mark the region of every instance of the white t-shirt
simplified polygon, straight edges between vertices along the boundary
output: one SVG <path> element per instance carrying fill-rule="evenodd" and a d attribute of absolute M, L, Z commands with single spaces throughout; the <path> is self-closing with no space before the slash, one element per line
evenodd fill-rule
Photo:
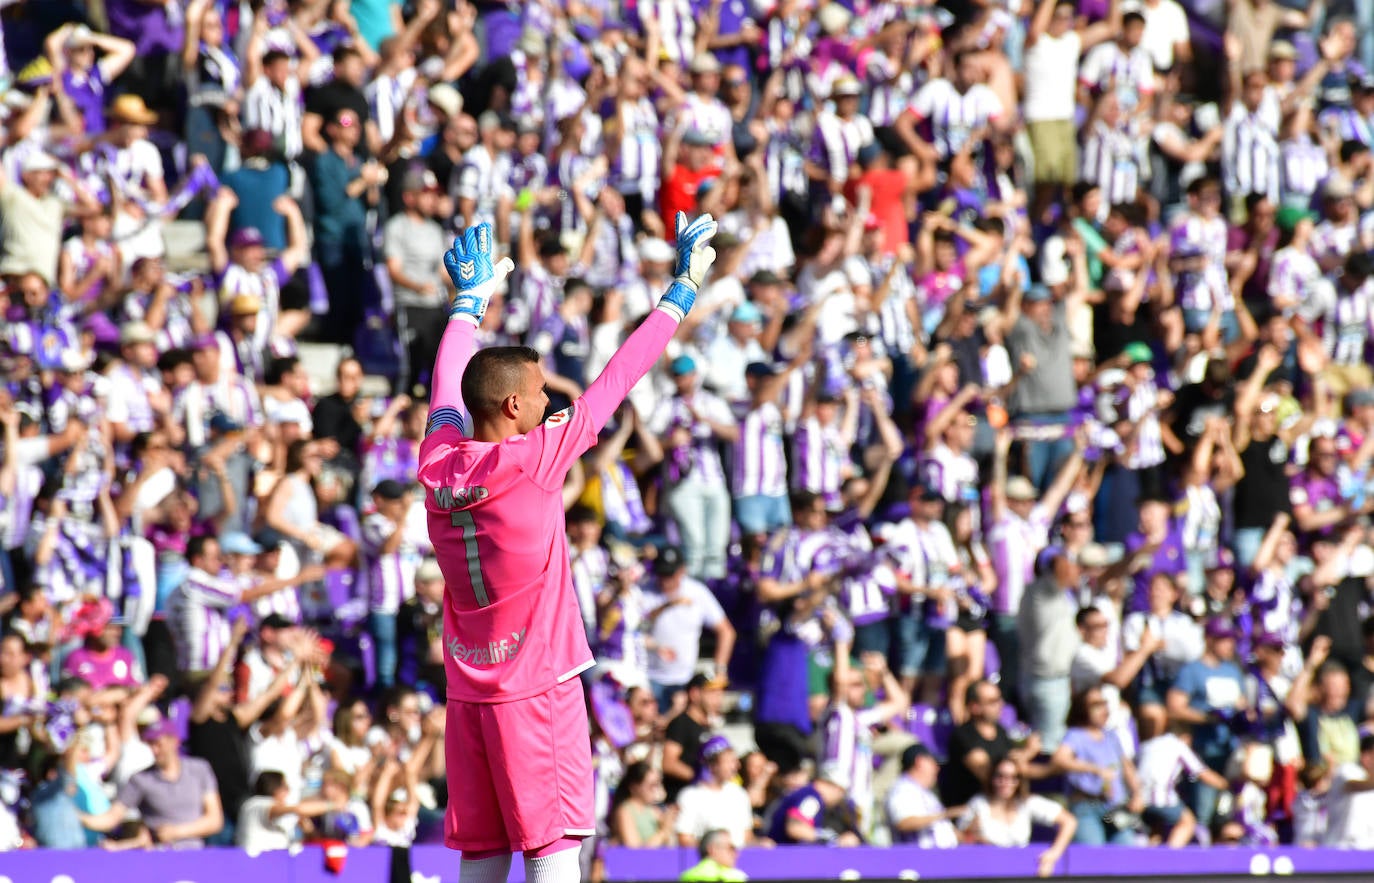
<path fill-rule="evenodd" d="M 937 796 L 906 775 L 899 777 L 886 798 L 886 813 L 894 842 L 911 843 L 924 848 L 954 848 L 959 842 L 957 833 L 952 823 L 947 818 L 937 821 L 921 831 L 910 834 L 902 834 L 897 831 L 897 824 L 907 818 L 932 816 L 942 812 L 945 808 Z"/>
<path fill-rule="evenodd" d="M 1156 5 L 1144 4 L 1140 10 L 1146 21 L 1144 33 L 1141 44 L 1146 50 L 1156 68 L 1160 70 L 1170 69 L 1174 65 L 1175 45 L 1190 40 L 1190 30 L 1186 14 L 1181 6 L 1174 0 L 1160 0 Z"/>
<path fill-rule="evenodd" d="M 255 796 L 246 800 L 242 806 L 238 817 L 236 837 L 237 845 L 251 857 L 267 851 L 285 850 L 290 847 L 297 822 L 295 814 L 283 814 L 274 819 L 270 817 L 270 810 L 274 804 L 274 798 L 267 796 Z"/>
<path fill-rule="evenodd" d="M 1368 779 L 1368 773 L 1357 763 L 1347 763 L 1338 767 L 1327 799 L 1328 819 L 1324 846 L 1367 850 L 1374 849 L 1374 791 L 1347 791 L 1346 783 L 1363 782 Z"/>
<path fill-rule="evenodd" d="M 679 814 L 675 832 L 693 837 L 699 841 L 708 830 L 719 829 L 727 831 L 736 847 L 743 847 L 753 826 L 753 811 L 747 792 L 740 786 L 734 783 L 727 783 L 718 790 L 704 785 L 695 785 L 685 788 L 678 796 Z"/>
<path fill-rule="evenodd" d="M 1076 31 L 1070 30 L 1058 38 L 1043 33 L 1025 53 L 1025 96 L 1023 104 L 1023 117 L 1029 122 L 1073 120 L 1075 115 L 1075 91 L 1081 47 L 1081 37 Z"/>
<path fill-rule="evenodd" d="M 1032 825 L 1051 826 L 1055 825 L 1063 808 L 1053 801 L 1040 795 L 1031 795 L 1021 802 L 1014 817 L 1009 823 L 993 818 L 986 796 L 980 794 L 971 799 L 958 825 L 961 830 L 966 829 L 976 820 L 981 841 L 989 845 L 1004 847 L 1026 847 L 1030 841 Z"/>
<path fill-rule="evenodd" d="M 685 599 L 685 603 L 674 604 L 663 611 L 654 621 L 651 634 L 658 646 L 671 649 L 673 656 L 672 662 L 665 661 L 658 653 L 650 654 L 648 676 L 654 682 L 669 685 L 682 685 L 691 679 L 698 659 L 701 632 L 707 628 L 713 629 L 725 619 L 724 611 L 709 589 L 695 579 L 684 576 L 676 595 L 676 599 Z M 645 594 L 645 611 L 646 615 L 670 600 L 656 590 Z"/>
<path fill-rule="evenodd" d="M 289 791 L 287 800 L 293 803 L 299 801 L 302 797 L 304 753 L 303 747 L 293 727 L 288 726 L 283 733 L 275 736 L 264 736 L 258 723 L 249 729 L 251 775 L 254 780 L 263 771 L 276 771 L 283 774 Z"/>

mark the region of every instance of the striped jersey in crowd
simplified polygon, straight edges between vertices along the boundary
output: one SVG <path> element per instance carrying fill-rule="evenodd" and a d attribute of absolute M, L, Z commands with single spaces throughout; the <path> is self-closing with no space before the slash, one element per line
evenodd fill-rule
<path fill-rule="evenodd" d="M 181 586 L 170 595 L 168 613 L 169 625 L 176 639 L 178 669 L 184 672 L 208 671 L 214 667 L 230 641 L 230 627 L 226 611 L 240 602 L 240 590 L 236 581 L 212 575 L 192 566 Z"/>
<path fill-rule="evenodd" d="M 1038 503 L 1031 511 L 1028 518 L 1022 518 L 1008 507 L 1001 518 L 991 524 L 987 537 L 993 568 L 997 576 L 997 587 L 993 600 L 995 614 L 1013 615 L 1018 612 L 1022 595 L 1033 578 L 1036 553 L 1048 545 L 1050 528 L 1054 515 Z"/>
<path fill-rule="evenodd" d="M 739 436 L 734 446 L 731 488 L 735 497 L 762 496 L 777 497 L 786 495 L 788 490 L 783 417 L 777 405 L 770 401 L 746 412 L 739 423 Z"/>
<path fill-rule="evenodd" d="M 402 539 L 396 549 L 389 552 L 383 551 L 384 546 L 397 530 L 404 530 L 404 525 L 398 525 L 379 513 L 374 513 L 364 518 L 361 527 L 363 556 L 367 583 L 369 612 L 383 614 L 395 614 L 403 603 L 413 596 L 415 576 L 421 562 L 421 554 L 409 537 Z"/>

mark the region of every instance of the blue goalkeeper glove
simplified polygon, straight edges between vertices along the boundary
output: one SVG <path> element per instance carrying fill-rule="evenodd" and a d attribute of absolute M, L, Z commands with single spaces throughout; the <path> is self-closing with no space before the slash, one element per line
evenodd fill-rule
<path fill-rule="evenodd" d="M 480 325 L 491 297 L 514 268 L 513 262 L 507 257 L 493 264 L 491 225 L 486 222 L 464 230 L 444 256 L 444 266 L 457 291 L 450 307 L 450 318 L 461 317 Z"/>
<path fill-rule="evenodd" d="M 710 242 L 719 228 L 710 214 L 703 214 L 688 225 L 685 213 L 678 212 L 676 218 L 676 250 L 675 279 L 659 302 L 659 306 L 666 309 L 681 321 L 691 309 L 698 291 L 716 257 Z"/>

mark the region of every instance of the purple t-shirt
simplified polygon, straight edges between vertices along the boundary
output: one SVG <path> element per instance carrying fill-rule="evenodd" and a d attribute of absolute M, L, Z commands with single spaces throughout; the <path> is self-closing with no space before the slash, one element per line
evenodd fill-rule
<path fill-rule="evenodd" d="M 1172 521 L 1164 540 L 1156 551 L 1149 565 L 1133 575 L 1133 588 L 1129 612 L 1149 612 L 1149 586 L 1155 575 L 1164 574 L 1176 577 L 1185 572 L 1187 565 L 1181 527 L 1178 521 Z M 1133 532 L 1126 540 L 1126 554 L 1129 558 L 1146 545 L 1145 536 Z"/>
<path fill-rule="evenodd" d="M 136 808 L 149 829 L 155 831 L 163 825 L 191 823 L 202 816 L 206 795 L 218 793 L 217 781 L 208 761 L 183 755 L 180 759 L 181 770 L 176 780 L 170 782 L 155 766 L 137 773 L 118 791 L 117 802 L 127 807 Z M 194 838 L 175 842 L 179 847 L 196 847 L 205 845 L 202 839 Z"/>
<path fill-rule="evenodd" d="M 105 7 L 111 33 L 134 42 L 140 56 L 155 55 L 180 52 L 185 37 L 181 21 L 170 21 L 166 7 L 153 5 L 137 0 L 105 0 Z"/>
<path fill-rule="evenodd" d="M 1098 797 L 1111 806 L 1124 801 L 1128 795 L 1122 773 L 1123 761 L 1123 752 L 1120 740 L 1111 734 L 1104 733 L 1098 738 L 1094 738 L 1086 729 L 1074 727 L 1067 730 L 1062 743 L 1069 747 L 1076 759 L 1099 767 L 1112 769 L 1115 775 L 1106 783 L 1096 775 L 1078 772 L 1067 774 L 1066 780 L 1071 789 L 1084 795 Z"/>
<path fill-rule="evenodd" d="M 1313 511 L 1319 513 L 1328 511 L 1343 504 L 1340 486 L 1335 477 L 1325 477 L 1311 470 L 1306 470 L 1291 479 L 1289 496 L 1291 506 L 1295 509 L 1299 506 L 1310 506 Z M 1313 532 L 1317 535 L 1325 536 L 1334 532 L 1336 525 Z"/>

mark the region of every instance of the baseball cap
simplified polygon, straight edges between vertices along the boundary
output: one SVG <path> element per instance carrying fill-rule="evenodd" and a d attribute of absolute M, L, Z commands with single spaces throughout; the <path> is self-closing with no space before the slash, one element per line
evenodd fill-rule
<path fill-rule="evenodd" d="M 1356 407 L 1374 405 L 1374 388 L 1367 387 L 1354 390 L 1348 393 L 1346 397 L 1346 403 L 1348 407 Z"/>
<path fill-rule="evenodd" d="M 1326 199 L 1345 199 L 1353 196 L 1353 186 L 1350 180 L 1343 175 L 1334 174 L 1326 179 L 1321 188 L 1321 196 Z"/>
<path fill-rule="evenodd" d="M 256 543 L 245 533 L 235 531 L 224 534 L 220 539 L 220 545 L 223 552 L 227 554 L 254 555 L 261 553 L 262 547 Z"/>
<path fill-rule="evenodd" d="M 402 190 L 406 192 L 427 191 L 436 191 L 440 189 L 438 179 L 431 170 L 420 168 L 412 168 L 406 172 L 402 180 Z"/>
<path fill-rule="evenodd" d="M 1008 479 L 1006 483 L 1005 495 L 1009 500 L 1018 501 L 1034 501 L 1037 497 L 1036 489 L 1030 480 L 1023 476 L 1016 475 Z"/>
<path fill-rule="evenodd" d="M 50 154 L 42 151 L 37 151 L 24 158 L 21 164 L 21 174 L 46 171 L 55 171 L 60 167 L 57 159 Z"/>
<path fill-rule="evenodd" d="M 463 100 L 461 95 L 455 87 L 446 83 L 438 83 L 428 88 L 427 99 L 429 103 L 449 117 L 457 116 L 463 109 Z"/>
<path fill-rule="evenodd" d="M 1274 632 L 1264 632 L 1255 636 L 1253 645 L 1257 648 L 1264 647 L 1281 650 L 1285 649 L 1286 643 L 1282 635 Z"/>
<path fill-rule="evenodd" d="M 777 274 L 770 270 L 766 269 L 760 269 L 750 276 L 747 284 L 751 286 L 758 285 L 777 285 L 781 284 L 783 280 Z"/>
<path fill-rule="evenodd" d="M 714 146 L 714 141 L 708 134 L 701 130 L 695 128 L 691 128 L 683 135 L 683 144 L 688 146 L 709 147 Z"/>
<path fill-rule="evenodd" d="M 376 484 L 372 490 L 372 494 L 386 500 L 398 500 L 403 498 L 405 494 L 405 486 L 400 482 L 394 479 L 384 479 Z"/>
<path fill-rule="evenodd" d="M 1049 288 L 1043 284 L 1037 284 L 1032 286 L 1024 295 L 1024 300 L 1031 303 L 1048 301 L 1052 298 L 1052 294 Z"/>
<path fill-rule="evenodd" d="M 685 375 L 694 372 L 697 366 L 695 360 L 689 355 L 684 355 L 677 356 L 670 364 L 670 373 L 676 377 Z"/>
<path fill-rule="evenodd" d="M 1316 214 L 1299 206 L 1289 205 L 1281 208 L 1277 211 L 1275 221 L 1280 230 L 1291 231 L 1295 229 L 1298 223 L 1304 220 L 1316 221 Z"/>
<path fill-rule="evenodd" d="M 229 305 L 229 314 L 236 317 L 240 316 L 257 315 L 261 310 L 262 304 L 259 297 L 250 293 L 245 293 L 234 296 Z"/>
<path fill-rule="evenodd" d="M 244 427 L 239 422 L 222 413 L 216 413 L 209 422 L 209 429 L 214 432 L 225 433 L 241 431 Z"/>
<path fill-rule="evenodd" d="M 695 74 L 718 73 L 721 71 L 721 64 L 715 56 L 709 53 L 700 53 L 693 58 L 690 64 L 690 73 Z"/>
<path fill-rule="evenodd" d="M 1148 344 L 1140 341 L 1135 341 L 1126 345 L 1123 350 L 1123 353 L 1127 358 L 1130 364 L 1135 364 L 1148 363 L 1153 361 L 1153 354 Z"/>
<path fill-rule="evenodd" d="M 1077 559 L 1079 566 L 1092 568 L 1109 566 L 1119 560 L 1119 556 L 1115 556 L 1104 546 L 1095 542 L 1090 542 L 1083 546 L 1078 553 Z"/>
<path fill-rule="evenodd" d="M 271 551 L 280 548 L 286 541 L 286 536 L 276 529 L 269 527 L 264 527 L 255 534 L 253 538 L 255 542 L 265 550 Z"/>
<path fill-rule="evenodd" d="M 85 353 L 77 350 L 67 350 L 62 353 L 60 361 L 60 371 L 67 373 L 78 373 L 86 371 L 92 364 L 92 358 Z"/>
<path fill-rule="evenodd" d="M 817 774 L 817 780 L 829 782 L 847 791 L 852 786 L 849 771 L 842 762 L 835 760 L 828 760 L 821 764 Z"/>
<path fill-rule="evenodd" d="M 907 747 L 904 751 L 901 757 L 901 768 L 904 772 L 911 770 L 919 759 L 924 758 L 934 758 L 933 754 L 927 746 L 921 743 L 916 743 Z"/>
<path fill-rule="evenodd" d="M 653 572 L 656 576 L 663 577 L 670 576 L 680 571 L 685 565 L 685 560 L 682 550 L 677 546 L 669 545 L 660 549 L 653 562 Z"/>
<path fill-rule="evenodd" d="M 674 260 L 675 254 L 673 247 L 663 239 L 655 237 L 643 239 L 639 245 L 639 256 L 641 261 L 655 263 L 668 263 Z"/>
<path fill-rule="evenodd" d="M 1205 628 L 1205 636 L 1209 639 L 1224 639 L 1229 638 L 1233 639 L 1237 637 L 1234 627 L 1229 619 L 1221 617 L 1217 617 L 1208 621 Z"/>
<path fill-rule="evenodd" d="M 415 577 L 417 582 L 435 582 L 443 580 L 443 575 L 437 560 L 433 558 L 427 558 L 418 566 Z"/>
<path fill-rule="evenodd" d="M 163 737 L 171 737 L 180 740 L 180 734 L 175 724 L 170 720 L 162 718 L 143 729 L 142 738 L 144 742 L 151 743 Z"/>
<path fill-rule="evenodd" d="M 124 323 L 120 328 L 120 345 L 127 345 L 147 343 L 155 343 L 156 335 L 146 323 L 140 320 L 134 320 Z"/>
<path fill-rule="evenodd" d="M 720 735 L 709 737 L 702 745 L 699 752 L 699 756 L 702 763 L 708 762 L 715 757 L 728 750 L 731 750 L 732 746 L 727 738 Z"/>
<path fill-rule="evenodd" d="M 1276 40 L 1270 46 L 1268 56 L 1271 60 L 1293 60 L 1297 58 L 1297 52 L 1295 47 L 1291 42 L 1282 40 Z"/>
<path fill-rule="evenodd" d="M 851 75 L 844 75 L 838 79 L 832 89 L 832 95 L 835 97 L 856 97 L 860 95 L 862 90 L 859 81 Z"/>
<path fill-rule="evenodd" d="M 766 377 L 775 376 L 777 372 L 773 366 L 766 362 L 751 362 L 746 366 L 745 371 L 746 377 Z"/>
<path fill-rule="evenodd" d="M 234 249 L 258 246 L 263 246 L 265 241 L 261 232 L 258 228 L 250 226 L 238 229 L 232 232 L 227 243 L 229 248 Z"/>
<path fill-rule="evenodd" d="M 753 323 L 757 323 L 762 321 L 763 315 L 757 306 L 748 300 L 742 302 L 735 308 L 730 317 L 730 321 L 734 322 Z"/>

